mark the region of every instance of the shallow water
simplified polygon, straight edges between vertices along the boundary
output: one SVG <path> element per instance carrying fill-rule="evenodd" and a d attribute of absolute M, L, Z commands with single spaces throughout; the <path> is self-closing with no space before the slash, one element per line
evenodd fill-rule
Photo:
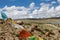
<path fill-rule="evenodd" d="M 60 24 L 60 22 L 48 22 L 48 24 Z"/>

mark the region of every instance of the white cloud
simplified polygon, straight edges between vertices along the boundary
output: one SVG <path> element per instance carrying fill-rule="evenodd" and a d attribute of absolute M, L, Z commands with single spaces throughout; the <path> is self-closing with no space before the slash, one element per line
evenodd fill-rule
<path fill-rule="evenodd" d="M 50 8 L 47 12 L 47 13 L 49 17 L 55 17 L 56 14 L 55 11 L 54 7 Z"/>
<path fill-rule="evenodd" d="M 57 10 L 55 11 L 60 11 L 60 5 L 55 8 Z"/>
<path fill-rule="evenodd" d="M 56 12 L 56 16 L 59 17 L 60 17 L 60 5 L 55 8 Z"/>
<path fill-rule="evenodd" d="M 29 5 L 30 9 L 34 9 L 35 7 L 35 3 L 33 2 Z"/>
<path fill-rule="evenodd" d="M 60 0 L 56 0 L 59 2 L 60 4 Z"/>
<path fill-rule="evenodd" d="M 37 14 L 38 12 L 38 10 L 36 9 L 31 13 L 33 14 Z"/>
<path fill-rule="evenodd" d="M 33 2 L 32 2 L 29 7 L 30 8 L 23 7 L 25 6 L 21 6 L 15 7 L 17 6 L 10 6 L 12 7 L 5 6 L 4 8 L 0 9 L 0 14 L 2 10 L 6 10 L 5 11 L 8 17 L 16 19 L 21 18 L 42 18 L 55 17 L 60 16 L 60 5 L 55 8 L 53 7 L 50 8 L 51 4 L 41 3 L 40 6 L 42 7 L 35 7 L 35 3 Z M 1 14 L 0 17 L 1 19 Z M 54 3 L 54 2 L 53 1 L 53 3 Z M 38 8 L 40 9 L 37 9 Z M 31 11 L 33 12 L 30 12 Z"/>
<path fill-rule="evenodd" d="M 54 4 L 57 2 L 55 1 L 50 2 L 53 4 Z"/>

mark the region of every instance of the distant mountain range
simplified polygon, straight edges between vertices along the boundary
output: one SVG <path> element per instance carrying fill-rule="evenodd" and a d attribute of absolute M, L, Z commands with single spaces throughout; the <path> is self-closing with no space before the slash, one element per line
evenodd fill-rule
<path fill-rule="evenodd" d="M 25 20 L 27 19 L 28 20 L 37 20 L 48 19 L 60 19 L 60 17 L 52 17 L 48 18 L 29 18 L 17 19 L 14 20 Z"/>

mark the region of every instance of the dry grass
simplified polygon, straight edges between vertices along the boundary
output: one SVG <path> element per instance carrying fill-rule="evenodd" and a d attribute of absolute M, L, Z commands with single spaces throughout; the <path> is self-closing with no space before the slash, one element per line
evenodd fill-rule
<path fill-rule="evenodd" d="M 60 30 L 55 28 L 56 27 L 50 26 L 53 25 L 57 27 L 58 24 L 50 24 L 52 25 L 48 24 L 47 23 L 48 20 L 43 20 L 45 21 L 41 20 L 42 21 L 38 20 L 21 20 L 25 23 L 21 26 L 24 26 L 26 28 L 32 27 L 33 24 L 37 24 L 38 27 L 41 31 L 34 30 L 34 32 L 31 32 L 32 34 L 39 37 L 39 35 L 45 40 L 60 40 L 60 33 L 58 31 Z M 21 40 L 19 37 L 19 33 L 20 29 L 18 29 L 14 28 L 7 24 L 6 25 L 2 24 L 0 24 L 0 40 Z M 49 21 L 51 22 L 50 19 Z M 5 26 L 2 26 L 3 25 Z"/>

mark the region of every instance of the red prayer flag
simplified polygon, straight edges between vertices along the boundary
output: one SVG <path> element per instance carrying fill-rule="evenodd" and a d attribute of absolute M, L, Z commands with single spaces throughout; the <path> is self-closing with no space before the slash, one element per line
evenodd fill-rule
<path fill-rule="evenodd" d="M 22 30 L 19 35 L 21 38 L 27 38 L 31 36 L 32 36 L 31 33 L 25 30 Z"/>

